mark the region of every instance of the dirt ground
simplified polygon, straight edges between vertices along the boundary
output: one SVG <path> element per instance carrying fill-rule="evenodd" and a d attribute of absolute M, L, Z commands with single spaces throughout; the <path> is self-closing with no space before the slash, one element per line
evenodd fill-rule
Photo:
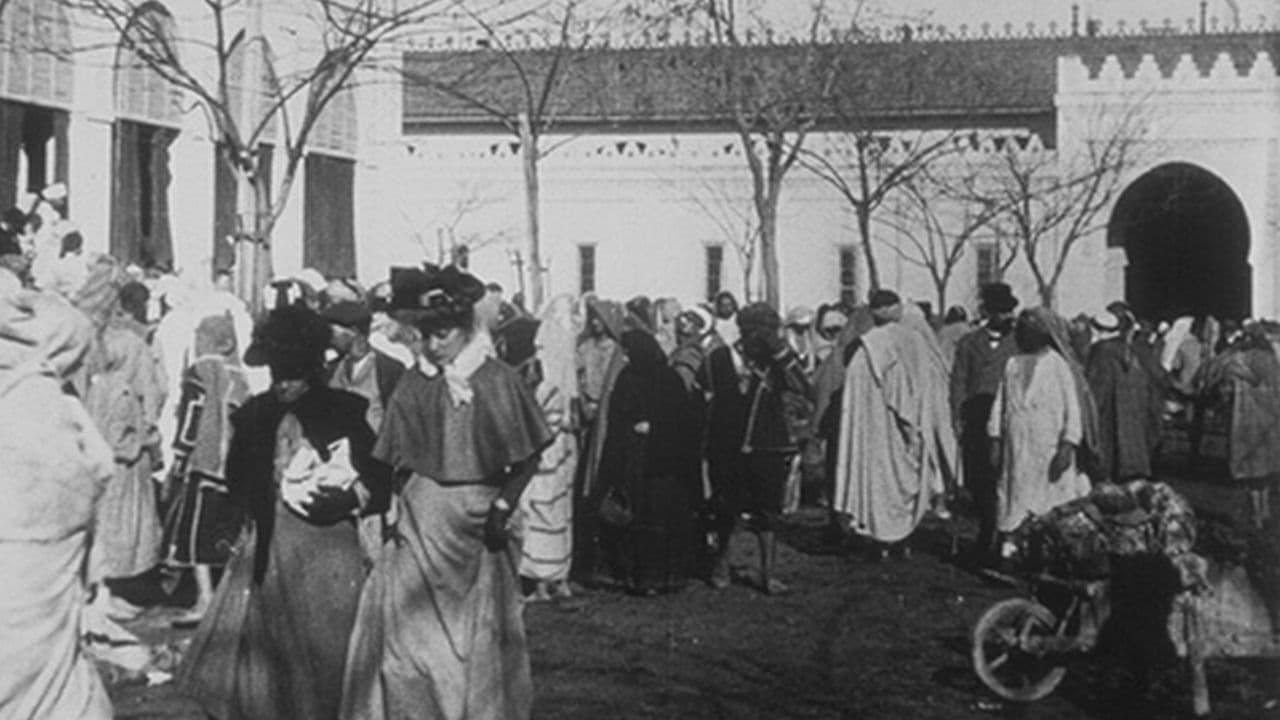
<path fill-rule="evenodd" d="M 1102 650 L 1073 664 L 1062 686 L 1049 698 L 1027 706 L 1002 703 L 984 689 L 969 665 L 969 633 L 976 619 L 991 603 L 1017 593 L 967 571 L 953 555 L 953 534 L 970 537 L 973 526 L 960 520 L 946 526 L 934 520 L 917 534 L 911 558 L 880 561 L 824 542 L 820 512 L 805 512 L 794 518 L 780 553 L 783 580 L 793 588 L 788 596 L 768 597 L 740 584 L 718 591 L 696 582 L 677 594 L 641 599 L 610 591 L 584 591 L 570 605 L 538 604 L 527 606 L 527 617 L 536 691 L 534 718 L 549 720 L 647 719 L 660 718 L 736 720 L 749 718 L 962 720 L 995 717 L 1034 720 L 1191 717 L 1186 671 L 1175 663 L 1155 670 L 1151 682 L 1141 683 L 1126 663 Z M 1214 719 L 1280 718 L 1280 665 L 1275 661 L 1219 661 L 1208 665 Z M 169 684 L 148 687 L 131 680 L 113 687 L 118 718 L 198 718 L 201 714 Z M 1177 486 L 1210 512 L 1236 513 L 1242 501 L 1232 489 L 1180 481 Z M 162 614 L 152 614 L 151 639 L 172 642 L 180 637 L 163 629 Z M 749 563 L 755 547 L 745 536 L 735 544 L 735 561 Z"/>

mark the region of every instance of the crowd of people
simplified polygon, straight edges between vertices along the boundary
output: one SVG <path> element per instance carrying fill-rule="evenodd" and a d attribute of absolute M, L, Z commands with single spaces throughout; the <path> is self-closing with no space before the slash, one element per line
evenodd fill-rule
<path fill-rule="evenodd" d="M 178 621 L 197 627 L 176 679 L 216 718 L 525 718 L 533 689 L 521 607 L 530 602 L 569 603 L 584 586 L 653 597 L 701 580 L 716 589 L 739 583 L 770 596 L 789 592 L 776 544 L 786 516 L 801 506 L 826 509 L 833 534 L 883 558 L 910 553 L 910 538 L 926 517 L 975 516 L 974 563 L 998 567 L 1015 528 L 1104 484 L 1149 477 L 1171 426 L 1185 431 L 1193 459 L 1217 454 L 1248 492 L 1254 521 L 1265 523 L 1280 462 L 1280 373 L 1274 325 L 1182 318 L 1160 328 L 1142 321 L 1122 302 L 1068 321 L 1046 308 L 1023 309 L 1005 283 L 982 287 L 977 321 L 957 306 L 936 321 L 924 306 L 876 288 L 863 303 L 779 310 L 722 292 L 708 303 L 559 296 L 532 310 L 456 266 L 397 268 L 370 290 L 309 271 L 272 283 L 269 308 L 254 321 L 221 273 L 206 291 L 84 252 L 53 198 L 44 213 L 9 212 L 0 223 L 0 448 L 8 460 L 0 564 L 9 580 L 0 596 L 0 716 L 107 718 L 111 709 L 84 642 L 129 636 L 117 623 L 144 610 L 112 590 L 123 580 L 153 574 L 167 590 L 189 575 L 196 601 Z M 737 532 L 755 539 L 754 563 L 734 562 Z"/>

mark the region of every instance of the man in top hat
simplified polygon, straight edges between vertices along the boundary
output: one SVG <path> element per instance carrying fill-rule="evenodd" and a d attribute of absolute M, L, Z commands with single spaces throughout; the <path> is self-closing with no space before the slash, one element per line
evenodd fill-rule
<path fill-rule="evenodd" d="M 985 285 L 980 291 L 980 312 L 983 319 L 979 327 L 964 336 L 957 342 L 950 380 L 950 402 L 953 421 L 960 444 L 964 475 L 978 518 L 979 529 L 976 544 L 976 559 L 983 564 L 997 563 L 996 530 L 996 470 L 991 463 L 986 430 L 992 406 L 1006 363 L 1018 351 L 1012 332 L 1018 302 L 1009 285 L 997 282 Z"/>

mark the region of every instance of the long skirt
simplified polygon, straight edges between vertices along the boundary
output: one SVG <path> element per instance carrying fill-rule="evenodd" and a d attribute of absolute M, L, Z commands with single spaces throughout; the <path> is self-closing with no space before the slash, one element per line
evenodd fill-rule
<path fill-rule="evenodd" d="M 116 463 L 114 476 L 110 480 L 97 506 L 95 517 L 94 539 L 90 552 L 90 580 L 131 577 L 146 572 L 159 562 L 163 531 L 156 505 L 153 482 L 150 477 L 149 456 L 144 453 L 140 459 L 132 464 Z"/>
<path fill-rule="evenodd" d="M 577 467 L 576 440 L 570 433 L 561 433 L 554 444 L 543 453 L 542 466 L 530 482 L 521 498 L 520 506 L 523 532 L 522 551 L 519 572 L 522 577 L 543 581 L 568 580 L 573 552 L 573 530 L 574 478 Z"/>
<path fill-rule="evenodd" d="M 415 474 L 407 482 L 400 498 L 398 537 L 384 546 L 363 593 L 343 691 L 343 720 L 525 720 L 531 713 L 532 685 L 516 569 L 518 550 L 514 543 L 504 551 L 490 552 L 483 543 L 484 522 L 499 488 L 482 485 L 445 485 Z"/>
<path fill-rule="evenodd" d="M 80 651 L 80 620 L 85 594 L 83 571 L 88 534 L 82 531 L 62 540 L 46 542 L 0 541 L 0 626 L 0 718 L 19 718 L 37 720 L 106 720 L 112 717 L 112 708 L 93 663 Z"/>
<path fill-rule="evenodd" d="M 674 473 L 661 473 L 643 478 L 641 487 L 632 488 L 634 521 L 624 530 L 625 538 L 621 544 L 623 573 L 632 588 L 641 591 L 665 591 L 679 588 L 694 574 L 698 557 L 696 522 L 689 479 Z"/>
<path fill-rule="evenodd" d="M 267 566 L 260 584 L 253 581 L 255 530 L 246 530 L 232 554 L 223 579 L 177 675 L 179 686 L 217 720 L 337 720 L 346 655 L 361 588 L 366 572 L 355 524 L 347 520 L 324 528 L 306 523 L 277 502 L 274 532 L 269 546 Z"/>

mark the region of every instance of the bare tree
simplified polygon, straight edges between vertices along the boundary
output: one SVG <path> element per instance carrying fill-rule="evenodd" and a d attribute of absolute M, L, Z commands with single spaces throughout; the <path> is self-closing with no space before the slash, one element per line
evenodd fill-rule
<path fill-rule="evenodd" d="M 264 0 L 204 0 L 209 29 L 207 37 L 172 37 L 162 23 L 145 20 L 155 4 L 140 0 L 59 0 L 108 24 L 128 56 L 203 105 L 221 149 L 221 159 L 233 170 L 238 184 L 237 209 L 241 224 L 240 255 L 248 262 L 238 262 L 238 291 L 256 310 L 261 304 L 260 290 L 271 276 L 270 236 L 288 201 L 315 125 L 336 95 L 352 87 L 356 70 L 369 62 L 374 50 L 407 28 L 452 13 L 455 3 L 445 0 L 406 0 L 395 4 L 373 0 L 309 0 L 297 3 L 293 32 L 309 44 L 280 61 L 270 54 L 263 27 Z M 259 149 L 276 128 L 282 129 L 284 162 L 274 189 L 270 185 Z M 237 96 L 237 83 L 250 90 Z"/>
<path fill-rule="evenodd" d="M 722 240 L 733 249 L 738 260 L 742 275 L 742 296 L 744 302 L 752 302 L 755 296 L 753 278 L 760 238 L 758 219 L 751 206 L 745 205 L 725 182 L 702 178 L 684 197 L 695 205 L 716 227 Z"/>
<path fill-rule="evenodd" d="M 658 37 L 666 36 L 673 26 L 681 25 L 692 34 L 700 34 L 708 47 L 689 54 L 693 61 L 684 73 L 690 89 L 716 118 L 727 121 L 736 136 L 751 176 L 753 207 L 759 227 L 759 251 L 765 301 L 776 307 L 780 304 L 781 288 L 778 249 L 778 211 L 785 178 L 799 160 L 806 139 L 823 117 L 835 82 L 841 70 L 840 51 L 826 38 L 831 24 L 826 0 L 811 0 L 796 16 L 803 19 L 802 28 L 792 42 L 775 42 L 782 33 L 747 0 L 635 0 L 636 13 L 659 26 Z"/>
<path fill-rule="evenodd" d="M 466 229 L 467 222 L 486 209 L 502 202 L 503 198 L 500 194 L 479 184 L 473 183 L 464 187 L 462 194 L 442 213 L 424 223 L 413 222 L 406 216 L 414 236 L 423 250 L 425 258 L 431 256 L 428 240 L 422 232 L 413 228 L 423 225 L 434 229 L 436 242 L 436 264 L 456 263 L 465 266 L 471 252 L 508 239 L 509 233 L 506 229 L 489 233 Z"/>
<path fill-rule="evenodd" d="M 540 234 L 540 161 L 559 146 L 543 147 L 541 139 L 555 128 L 565 107 L 558 94 L 569 80 L 596 28 L 610 21 L 614 11 L 609 8 L 587 17 L 579 0 L 559 0 L 527 11 L 521 18 L 535 30 L 512 35 L 503 31 L 503 27 L 462 3 L 457 6 L 484 34 L 479 47 L 464 52 L 450 51 L 421 53 L 404 69 L 406 83 L 427 88 L 495 120 L 518 139 L 525 188 L 528 253 L 520 265 L 528 273 L 531 307 L 539 308 L 546 296 Z"/>
<path fill-rule="evenodd" d="M 958 133 L 954 131 L 921 131 L 905 133 L 889 133 L 876 130 L 853 111 L 840 109 L 837 114 L 844 129 L 829 136 L 830 145 L 824 153 L 810 149 L 804 155 L 804 165 L 839 193 L 853 211 L 867 266 L 869 284 L 873 290 L 880 287 L 879 265 L 876 258 L 872 236 L 873 216 L 894 191 L 902 187 L 909 195 L 917 191 L 906 187 L 932 164 L 953 151 Z"/>
<path fill-rule="evenodd" d="M 892 201 L 886 204 L 887 211 L 877 221 L 896 231 L 902 241 L 886 243 L 902 261 L 927 271 L 932 283 L 939 312 L 946 310 L 948 288 L 956 270 L 976 235 L 988 229 L 999 214 L 999 208 L 992 204 L 963 203 L 949 200 L 940 180 L 933 177 L 931 173 L 923 173 L 900 183 Z"/>
<path fill-rule="evenodd" d="M 977 180 L 964 192 L 973 202 L 998 208 L 998 220 L 1007 227 L 1035 281 L 1040 302 L 1052 308 L 1060 280 L 1078 243 L 1106 225 L 1104 212 L 1123 188 L 1125 173 L 1142 160 L 1149 126 L 1139 103 L 1120 111 L 1100 112 L 1077 147 L 1068 152 L 1040 147 L 1034 135 L 1018 135 L 1005 140 L 1002 147 L 985 156 Z"/>

